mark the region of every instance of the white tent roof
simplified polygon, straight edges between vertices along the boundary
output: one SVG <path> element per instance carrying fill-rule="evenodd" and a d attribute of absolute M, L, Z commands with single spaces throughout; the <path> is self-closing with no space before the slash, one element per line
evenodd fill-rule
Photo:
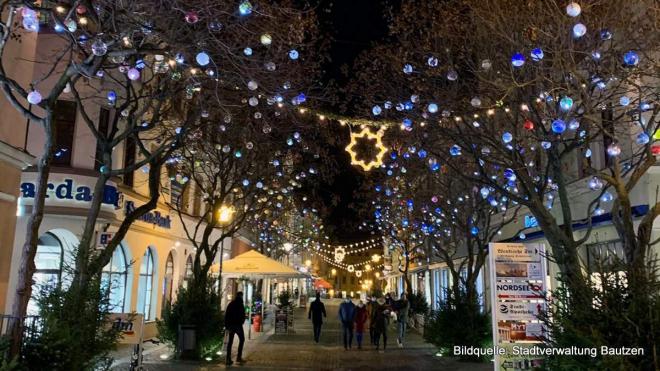
<path fill-rule="evenodd" d="M 240 277 L 259 278 L 302 278 L 307 276 L 292 268 L 273 259 L 267 257 L 253 250 L 251 250 L 224 262 L 223 261 L 222 276 L 226 278 L 236 278 Z M 215 264 L 212 268 L 212 271 L 218 272 L 219 265 Z"/>

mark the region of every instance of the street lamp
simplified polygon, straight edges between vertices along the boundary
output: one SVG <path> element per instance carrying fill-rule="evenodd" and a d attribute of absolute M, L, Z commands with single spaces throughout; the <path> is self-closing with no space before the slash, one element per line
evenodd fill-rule
<path fill-rule="evenodd" d="M 218 224 L 223 225 L 227 225 L 231 223 L 232 222 L 235 211 L 234 207 L 222 205 L 216 212 L 216 216 Z"/>

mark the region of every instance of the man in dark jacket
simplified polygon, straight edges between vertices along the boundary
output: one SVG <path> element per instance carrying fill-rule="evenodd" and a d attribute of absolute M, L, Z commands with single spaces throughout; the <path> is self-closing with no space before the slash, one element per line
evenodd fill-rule
<path fill-rule="evenodd" d="M 243 326 L 244 321 L 245 323 L 245 309 L 243 303 L 243 292 L 237 292 L 236 297 L 233 301 L 230 302 L 225 311 L 225 327 L 228 332 L 228 337 L 226 363 L 228 365 L 232 365 L 231 354 L 232 347 L 233 345 L 234 335 L 238 335 L 239 343 L 237 357 L 237 362 L 242 363 L 246 362 L 242 358 L 242 352 L 245 340 Z"/>
<path fill-rule="evenodd" d="M 342 325 L 344 346 L 345 350 L 347 350 L 352 347 L 353 331 L 353 323 L 355 318 L 356 310 L 354 305 L 349 297 L 347 297 L 344 302 L 340 304 L 339 311 L 339 318 Z"/>
<path fill-rule="evenodd" d="M 308 314 L 308 319 L 312 320 L 314 331 L 314 339 L 317 344 L 319 342 L 322 323 L 323 322 L 322 318 L 327 317 L 324 304 L 320 301 L 320 294 L 318 291 L 316 294 L 316 300 L 311 303 L 310 308 Z"/>

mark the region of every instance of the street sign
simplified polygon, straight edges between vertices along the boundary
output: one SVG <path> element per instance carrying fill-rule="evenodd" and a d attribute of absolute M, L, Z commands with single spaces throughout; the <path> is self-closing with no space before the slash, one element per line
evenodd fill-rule
<path fill-rule="evenodd" d="M 99 232 L 97 238 L 97 249 L 105 249 L 109 244 L 112 240 L 115 234 L 114 232 Z"/>

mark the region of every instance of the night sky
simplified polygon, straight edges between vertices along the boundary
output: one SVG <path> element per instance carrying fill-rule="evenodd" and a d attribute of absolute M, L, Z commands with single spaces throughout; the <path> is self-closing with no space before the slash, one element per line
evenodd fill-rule
<path fill-rule="evenodd" d="M 357 56 L 385 37 L 387 33 L 387 25 L 384 15 L 386 6 L 396 1 L 356 0 L 352 1 L 342 0 L 337 1 L 319 0 L 316 4 L 323 34 L 330 39 L 330 60 L 326 63 L 322 80 L 325 85 L 334 84 L 339 87 L 350 81 L 352 65 Z M 341 128 L 340 136 L 346 138 L 335 145 L 327 145 L 330 153 L 337 165 L 337 172 L 331 181 L 316 183 L 314 191 L 321 206 L 323 218 L 332 240 L 341 243 L 365 239 L 371 236 L 370 231 L 362 231 L 357 228 L 365 218 L 370 218 L 368 203 L 363 191 L 367 184 L 363 172 L 350 164 L 350 159 L 344 148 L 349 139 L 348 129 Z M 331 106 L 325 108 L 336 113 L 339 108 Z"/>

